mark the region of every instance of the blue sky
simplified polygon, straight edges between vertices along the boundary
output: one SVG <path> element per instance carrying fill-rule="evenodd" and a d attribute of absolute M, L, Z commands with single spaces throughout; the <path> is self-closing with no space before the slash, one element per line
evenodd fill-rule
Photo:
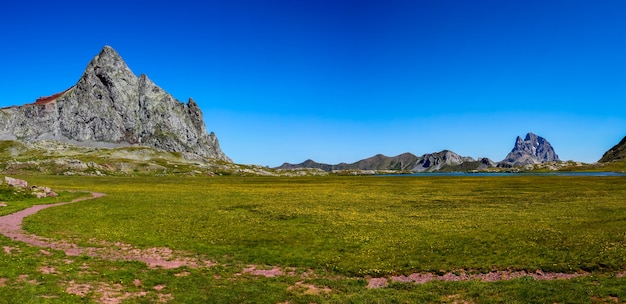
<path fill-rule="evenodd" d="M 380 153 L 390 156 L 410 152 L 418 155 L 449 149 L 462 155 L 502 160 L 512 148 L 516 137 L 531 131 L 550 140 L 560 158 L 594 162 L 626 134 L 626 1 L 461 1 L 439 0 L 391 1 L 170 1 L 107 1 L 6 1 L 0 4 L 0 24 L 3 39 L 0 56 L 0 106 L 19 105 L 62 91 L 76 83 L 89 61 L 107 44 L 116 49 L 136 74 L 147 74 L 154 82 L 183 102 L 194 97 L 203 111 L 207 129 L 216 133 L 224 150 L 235 162 L 275 166 L 286 162 L 297 163 L 310 158 L 323 163 L 352 162 Z"/>

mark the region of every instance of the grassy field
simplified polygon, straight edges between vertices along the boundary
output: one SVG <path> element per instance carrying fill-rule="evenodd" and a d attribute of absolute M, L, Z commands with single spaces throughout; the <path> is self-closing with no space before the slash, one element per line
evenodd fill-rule
<path fill-rule="evenodd" d="M 523 176 L 501 177 L 306 177 L 297 178 L 249 177 L 184 178 L 180 177 L 72 177 L 28 176 L 29 181 L 55 188 L 105 192 L 107 197 L 45 210 L 26 219 L 25 227 L 29 232 L 60 239 L 70 239 L 84 246 L 95 246 L 99 240 L 128 243 L 142 248 L 167 247 L 208 257 L 220 265 L 211 268 L 185 269 L 186 276 L 175 276 L 184 270 L 150 269 L 138 262 L 115 262 L 87 257 L 74 258 L 70 264 L 60 251 L 44 256 L 38 249 L 0 238 L 0 245 L 20 249 L 0 259 L 0 278 L 8 279 L 0 287 L 0 301 L 17 302 L 82 302 L 81 296 L 66 294 L 68 282 L 114 287 L 125 292 L 150 291 L 146 295 L 126 298 L 127 302 L 153 302 L 163 298 L 172 302 L 291 303 L 329 302 L 342 303 L 432 302 L 507 303 L 600 303 L 626 300 L 626 278 L 617 275 L 626 269 L 626 177 L 561 177 Z M 366 289 L 366 278 L 426 272 L 459 272 L 482 273 L 496 270 L 516 270 L 572 273 L 589 272 L 587 276 L 569 280 L 539 281 L 529 277 L 497 282 L 432 282 L 424 284 L 394 283 L 379 289 Z M 240 273 L 247 265 L 291 267 L 300 275 L 268 278 Z M 83 298 L 98 301 L 105 292 L 92 290 Z M 42 264 L 56 268 L 58 273 L 47 274 L 40 271 Z M 26 274 L 40 283 L 32 285 L 18 277 Z M 92 270 L 85 275 L 80 264 Z M 303 288 L 316 285 L 316 290 Z"/>

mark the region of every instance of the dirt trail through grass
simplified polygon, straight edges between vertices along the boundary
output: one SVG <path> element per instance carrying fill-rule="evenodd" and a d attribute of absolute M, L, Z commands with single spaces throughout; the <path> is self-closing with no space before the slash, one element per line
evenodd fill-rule
<path fill-rule="evenodd" d="M 98 198 L 106 195 L 102 193 L 91 192 L 91 197 L 85 197 L 76 199 L 69 202 L 64 202 L 45 205 L 36 205 L 12 214 L 0 217 L 0 234 L 8 237 L 14 240 L 40 247 L 46 247 L 65 252 L 66 255 L 73 256 L 84 255 L 112 260 L 133 260 L 142 262 L 151 267 L 174 268 L 185 266 L 196 268 L 202 266 L 207 267 L 215 265 L 212 261 L 200 259 L 196 257 L 191 257 L 189 253 L 177 251 L 162 247 L 156 248 L 140 249 L 128 244 L 118 242 L 112 243 L 101 241 L 96 241 L 99 247 L 80 247 L 75 244 L 63 241 L 46 238 L 28 233 L 22 229 L 22 223 L 24 218 L 47 208 Z"/>
<path fill-rule="evenodd" d="M 27 233 L 22 228 L 22 223 L 24 218 L 47 208 L 103 197 L 104 193 L 91 192 L 91 197 L 85 197 L 66 202 L 44 205 L 36 205 L 21 211 L 8 215 L 0 217 L 0 234 L 21 242 L 40 247 L 46 247 L 62 251 L 69 256 L 84 255 L 112 260 L 141 261 L 150 267 L 177 268 L 185 266 L 193 268 L 214 266 L 216 263 L 188 252 L 178 251 L 163 247 L 156 248 L 140 249 L 128 244 L 117 242 L 113 243 L 104 241 L 89 240 L 99 245 L 98 247 L 81 247 L 69 242 L 51 239 Z M 509 280 L 525 276 L 529 276 L 539 280 L 547 280 L 568 279 L 588 275 L 587 273 L 544 273 L 539 270 L 534 273 L 519 271 L 493 271 L 488 273 L 474 274 L 467 274 L 462 269 L 459 274 L 455 273 L 448 273 L 441 275 L 430 273 L 414 273 L 408 276 L 396 276 L 376 278 L 367 278 L 369 288 L 379 288 L 387 286 L 389 282 L 424 283 L 431 281 L 459 281 L 478 280 L 486 282 Z M 293 272 L 284 271 L 279 267 L 273 267 L 271 271 L 257 271 L 255 264 L 241 272 L 255 275 L 269 277 L 287 275 L 294 276 Z"/>
<path fill-rule="evenodd" d="M 105 195 L 102 193 L 91 192 L 91 197 L 78 198 L 69 202 L 65 202 L 43 205 L 36 205 L 12 214 L 7 215 L 0 217 L 0 233 L 12 239 L 33 245 L 43 247 L 49 247 L 54 248 L 54 242 L 34 235 L 26 234 L 24 230 L 22 230 L 22 223 L 24 218 L 28 216 L 36 213 L 44 209 L 48 208 L 86 200 L 98 198 Z"/>

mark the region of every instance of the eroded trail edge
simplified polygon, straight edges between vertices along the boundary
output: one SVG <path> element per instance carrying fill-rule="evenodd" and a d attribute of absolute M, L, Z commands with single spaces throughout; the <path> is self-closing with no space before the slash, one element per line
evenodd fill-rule
<path fill-rule="evenodd" d="M 169 269 L 186 266 L 192 268 L 216 266 L 217 263 L 189 252 L 173 250 L 166 247 L 160 247 L 144 249 L 137 248 L 129 244 L 118 242 L 110 242 L 92 239 L 88 241 L 99 246 L 97 247 L 82 247 L 69 242 L 47 238 L 28 233 L 22 229 L 22 223 L 24 218 L 44 209 L 102 197 L 105 193 L 91 192 L 91 197 L 85 197 L 66 202 L 43 205 L 36 205 L 12 214 L 0 217 L 0 233 L 14 240 L 23 242 L 30 245 L 49 248 L 62 251 L 69 256 L 84 255 L 112 260 L 140 261 L 152 268 L 160 267 Z M 462 281 L 477 280 L 485 282 L 490 282 L 515 279 L 522 277 L 531 277 L 537 280 L 549 280 L 570 279 L 590 275 L 586 272 L 572 273 L 558 273 L 537 271 L 533 272 L 519 271 L 495 271 L 478 274 L 467 274 L 462 270 L 454 273 L 450 272 L 442 275 L 438 275 L 431 273 L 414 273 L 407 276 L 369 277 L 365 278 L 368 283 L 367 288 L 380 288 L 385 287 L 391 282 L 399 282 L 421 284 L 432 281 Z M 266 266 L 259 270 L 257 265 L 250 265 L 238 275 L 244 274 L 267 277 L 286 276 L 296 276 L 294 269 L 275 266 L 268 270 Z M 306 277 L 315 276 L 309 271 Z M 617 275 L 623 276 L 625 274 L 621 273 Z M 10 250 L 4 247 L 4 251 Z"/>
<path fill-rule="evenodd" d="M 81 247 L 75 244 L 69 242 L 47 238 L 28 233 L 22 229 L 23 219 L 44 209 L 102 197 L 105 193 L 90 192 L 91 197 L 84 197 L 65 202 L 43 205 L 36 205 L 12 214 L 7 215 L 0 217 L 0 234 L 8 237 L 14 240 L 23 242 L 30 245 L 49 248 L 62 251 L 69 256 L 73 256 L 84 255 L 112 260 L 140 261 L 148 265 L 149 267 L 176 268 L 184 266 L 195 268 L 200 267 L 209 267 L 216 264 L 211 261 L 199 258 L 189 253 L 181 251 L 177 251 L 164 247 L 160 247 L 144 249 L 140 249 L 128 244 L 120 242 L 109 242 L 98 240 L 89 240 L 90 242 L 98 245 L 98 247 Z M 10 251 L 10 248 L 4 248 L 5 251 Z"/>

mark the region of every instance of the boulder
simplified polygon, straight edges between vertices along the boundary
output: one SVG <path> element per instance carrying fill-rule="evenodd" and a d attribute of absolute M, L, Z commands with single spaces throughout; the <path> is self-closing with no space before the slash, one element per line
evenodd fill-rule
<path fill-rule="evenodd" d="M 10 186 L 18 188 L 28 188 L 28 184 L 27 181 L 19 179 L 13 178 L 6 176 L 5 177 L 5 182 Z"/>
<path fill-rule="evenodd" d="M 59 195 L 51 189 L 51 188 L 43 186 L 32 186 L 31 188 L 32 194 L 36 196 L 37 198 L 50 197 L 55 197 Z"/>

